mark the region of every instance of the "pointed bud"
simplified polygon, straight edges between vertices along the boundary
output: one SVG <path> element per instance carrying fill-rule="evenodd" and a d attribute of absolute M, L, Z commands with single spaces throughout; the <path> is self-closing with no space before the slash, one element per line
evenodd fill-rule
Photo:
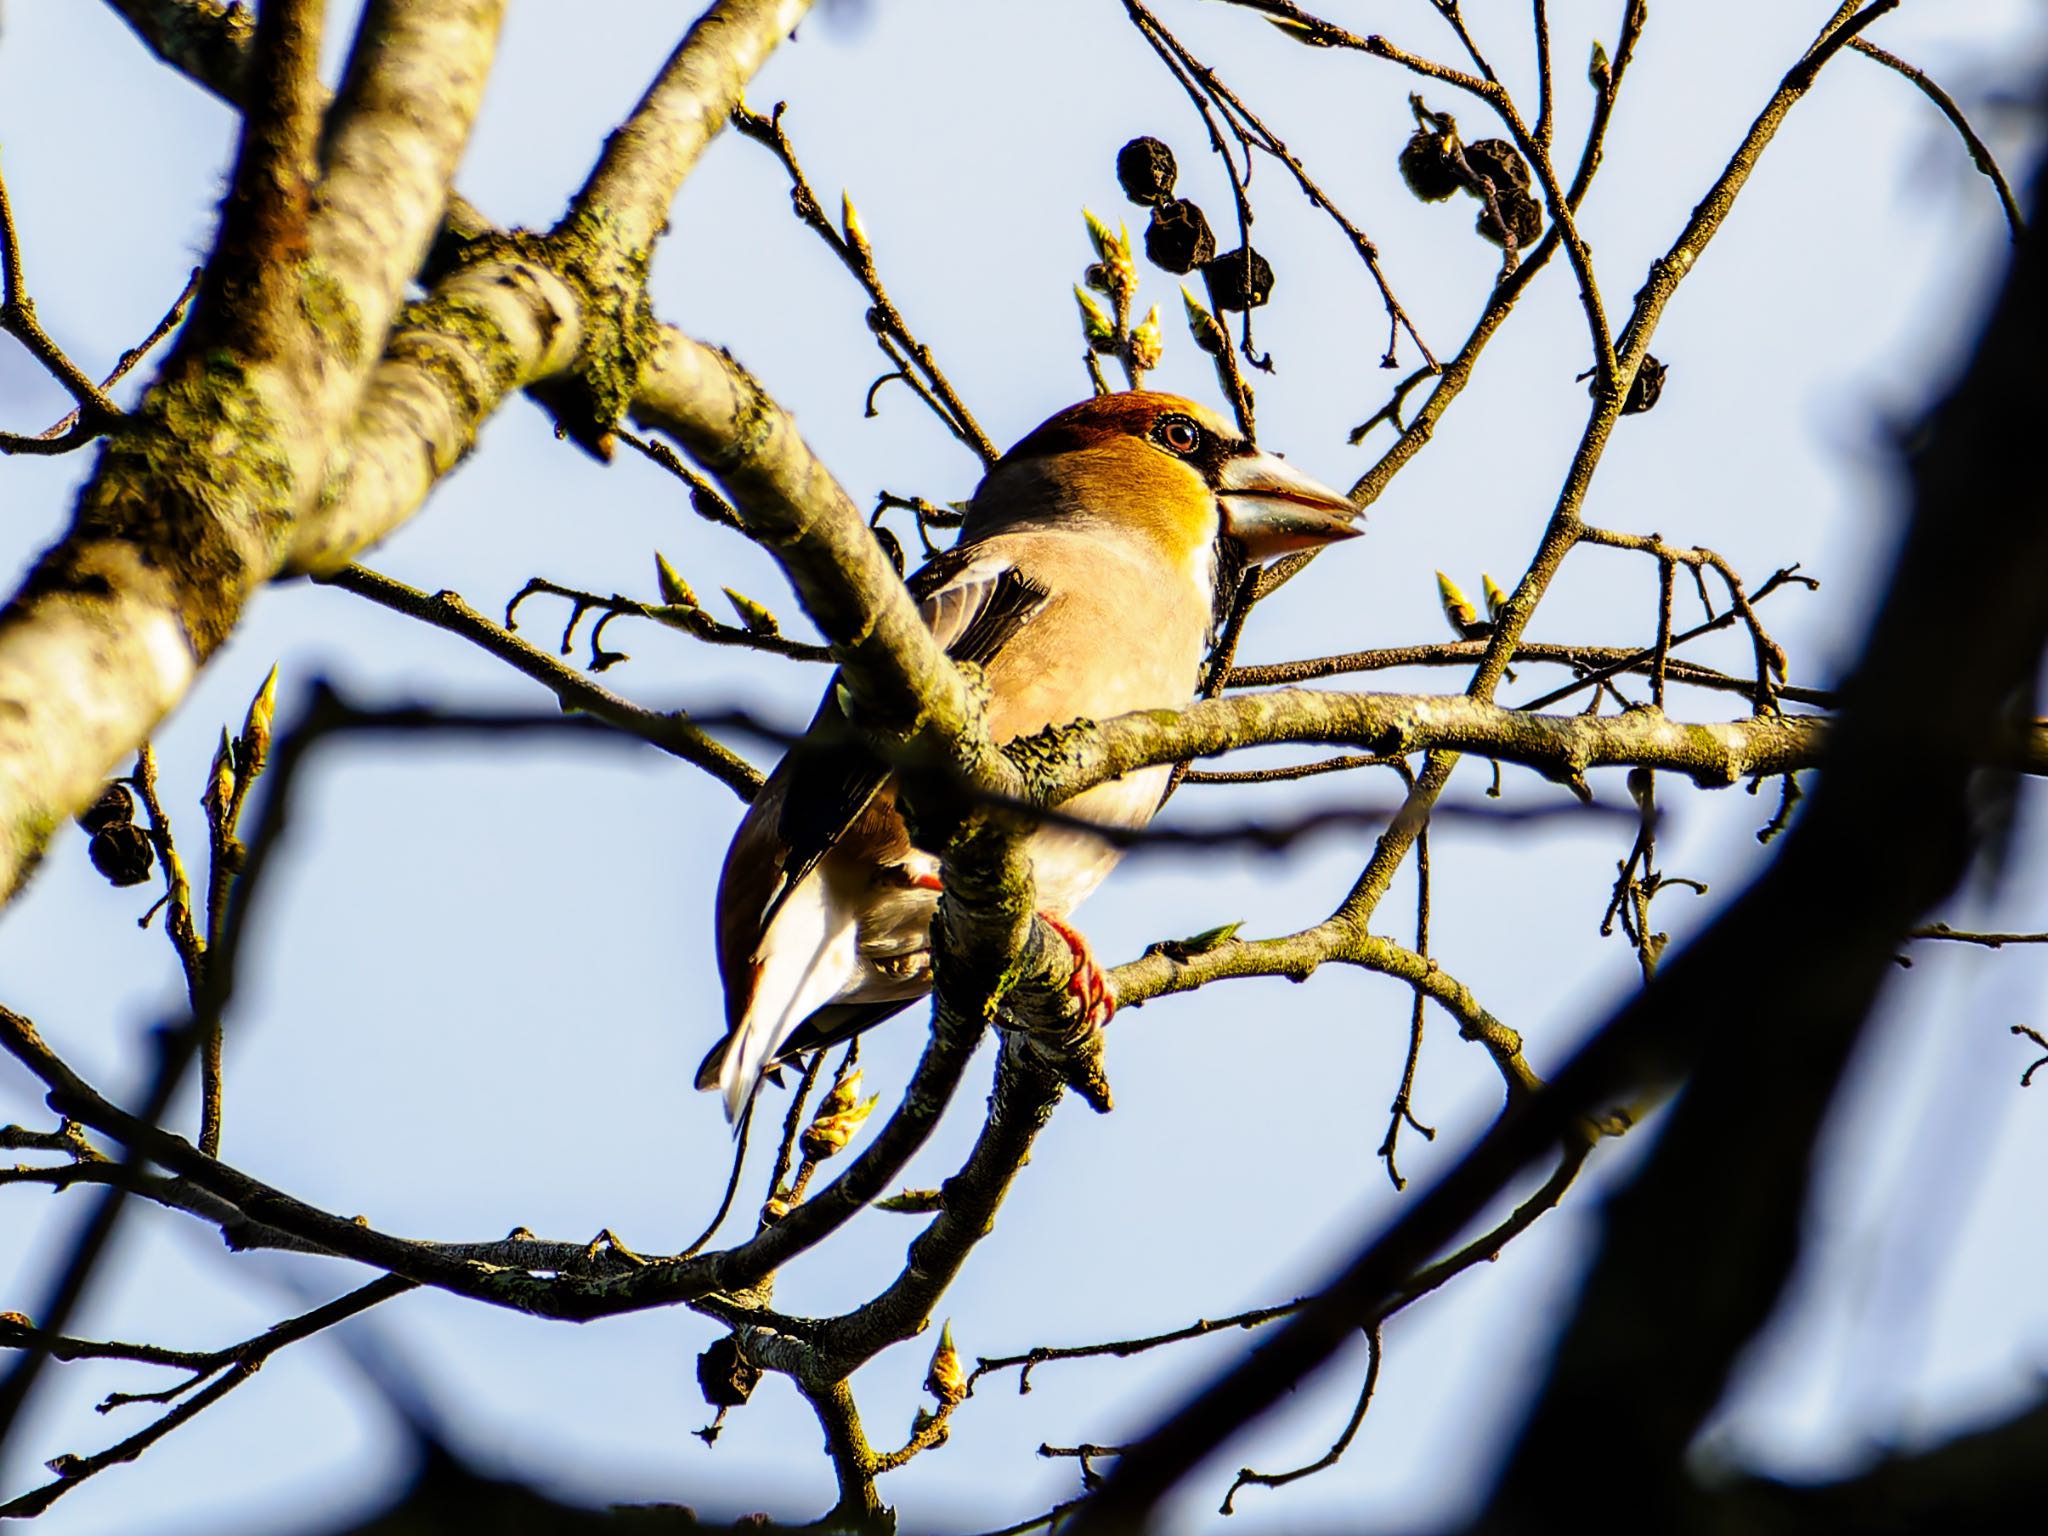
<path fill-rule="evenodd" d="M 1243 920 L 1238 920 L 1200 932 L 1185 939 L 1162 941 L 1154 947 L 1169 960 L 1183 961 L 1192 956 L 1209 952 L 1232 940 L 1243 925 Z"/>
<path fill-rule="evenodd" d="M 1113 325 L 1096 300 L 1083 288 L 1076 285 L 1074 292 L 1080 312 L 1084 336 L 1092 351 L 1109 351 L 1115 348 L 1116 337 Z"/>
<path fill-rule="evenodd" d="M 837 1080 L 818 1106 L 817 1117 L 822 1118 L 842 1113 L 854 1106 L 858 1101 L 860 1089 L 863 1085 L 863 1071 L 858 1069 Z"/>
<path fill-rule="evenodd" d="M 942 1327 L 941 1335 L 932 1357 L 925 1384 L 927 1390 L 944 1405 L 951 1406 L 962 1400 L 966 1394 L 967 1384 L 959 1356 L 953 1342 L 949 1319 Z"/>
<path fill-rule="evenodd" d="M 1202 351 L 1213 356 L 1219 354 L 1228 344 L 1227 335 L 1208 309 L 1198 300 L 1188 286 L 1182 285 L 1181 290 L 1188 325 L 1195 344 Z"/>
<path fill-rule="evenodd" d="M 1130 341 L 1130 358 L 1133 368 L 1142 372 L 1158 367 L 1163 351 L 1163 334 L 1158 306 L 1154 304 L 1145 319 L 1133 330 Z"/>
<path fill-rule="evenodd" d="M 1484 596 L 1489 619 L 1498 619 L 1508 600 L 1508 595 L 1489 574 L 1483 573 L 1482 578 Z"/>
<path fill-rule="evenodd" d="M 943 1197 L 939 1190 L 930 1188 L 907 1188 L 898 1194 L 876 1201 L 872 1208 L 881 1211 L 903 1214 L 934 1214 L 944 1209 Z"/>
<path fill-rule="evenodd" d="M 657 568 L 657 584 L 663 602 L 670 606 L 695 609 L 702 607 L 692 589 L 661 553 L 657 551 L 655 557 Z"/>
<path fill-rule="evenodd" d="M 1137 277 L 1131 242 L 1127 227 L 1120 225 L 1118 231 L 1112 232 L 1106 223 L 1084 207 L 1084 216 L 1091 242 L 1097 254 L 1102 271 L 1103 288 L 1118 304 L 1120 312 L 1126 308 L 1136 291 Z"/>
<path fill-rule="evenodd" d="M 211 768 L 208 786 L 201 798 L 201 803 L 212 807 L 217 814 L 222 813 L 233 801 L 235 779 L 233 743 L 225 727 L 222 727 Z"/>
<path fill-rule="evenodd" d="M 1462 639 L 1478 621 L 1477 611 L 1463 592 L 1446 574 L 1439 570 L 1436 574 L 1443 614 L 1452 627 Z"/>
<path fill-rule="evenodd" d="M 865 260 L 871 258 L 872 253 L 868 238 L 858 212 L 849 195 L 842 193 L 842 225 L 846 241 L 851 248 Z"/>
<path fill-rule="evenodd" d="M 1335 40 L 1330 34 L 1325 24 L 1309 19 L 1301 19 L 1269 14 L 1265 19 L 1284 34 L 1307 46 L 1325 48 L 1335 46 Z"/>
<path fill-rule="evenodd" d="M 722 589 L 737 614 L 749 632 L 762 636 L 774 636 L 780 633 L 778 622 L 770 611 L 757 602 L 727 586 Z"/>
<path fill-rule="evenodd" d="M 271 740 L 279 668 L 274 664 L 250 704 L 245 716 L 237 751 L 237 757 L 241 773 L 251 781 L 260 774 L 265 766 Z"/>
<path fill-rule="evenodd" d="M 879 1094 L 869 1096 L 864 1102 L 858 1098 L 862 1074 L 856 1070 L 838 1083 L 820 1104 L 814 1118 L 802 1134 L 800 1145 L 805 1157 L 813 1161 L 822 1161 L 842 1151 L 879 1101 Z"/>
<path fill-rule="evenodd" d="M 1112 261 L 1116 248 L 1116 237 L 1107 224 L 1084 206 L 1083 213 L 1091 243 L 1099 259 L 1107 265 Z"/>
<path fill-rule="evenodd" d="M 1602 43 L 1596 39 L 1592 45 L 1588 69 L 1588 80 L 1593 87 L 1604 94 L 1611 87 L 1611 68 L 1608 55 Z"/>

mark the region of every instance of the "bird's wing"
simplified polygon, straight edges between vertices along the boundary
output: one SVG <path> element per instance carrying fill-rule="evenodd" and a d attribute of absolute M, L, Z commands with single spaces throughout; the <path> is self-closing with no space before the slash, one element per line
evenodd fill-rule
<path fill-rule="evenodd" d="M 839 705 L 836 678 L 804 738 L 793 751 L 776 831 L 786 851 L 778 885 L 761 918 L 763 931 L 793 891 L 857 821 L 889 776 L 889 767 L 853 730 Z M 985 667 L 1049 600 L 1049 590 L 1020 571 L 1010 560 L 977 545 L 944 553 L 914 574 L 908 583 L 935 638 L 952 659 Z"/>

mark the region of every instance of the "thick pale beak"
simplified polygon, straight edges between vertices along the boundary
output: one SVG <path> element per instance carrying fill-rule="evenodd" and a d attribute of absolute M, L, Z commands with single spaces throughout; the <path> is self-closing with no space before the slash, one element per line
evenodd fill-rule
<path fill-rule="evenodd" d="M 1219 496 L 1225 532 L 1243 544 L 1253 562 L 1262 562 L 1287 552 L 1310 548 L 1356 536 L 1363 530 L 1353 525 L 1359 511 L 1346 497 L 1296 470 L 1284 460 L 1268 453 L 1254 453 L 1231 459 L 1221 469 Z"/>

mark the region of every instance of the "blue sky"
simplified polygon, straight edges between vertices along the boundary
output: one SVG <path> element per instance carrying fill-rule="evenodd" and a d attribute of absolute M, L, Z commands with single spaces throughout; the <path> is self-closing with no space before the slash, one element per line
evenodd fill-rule
<path fill-rule="evenodd" d="M 714 1206 L 728 1152 L 722 1116 L 688 1081 L 718 1027 L 709 895 L 738 810 L 727 791 L 649 750 L 341 746 L 318 766 L 231 1030 L 225 1156 L 276 1185 L 394 1231 L 455 1240 L 534 1231 L 673 1249 Z M 1899 522 L 1890 440 L 1962 357 L 2005 249 L 1996 202 L 1927 101 L 1866 59 L 1840 59 L 1793 115 L 1652 346 L 1673 370 L 1658 410 L 1622 423 L 1587 508 L 1596 523 L 1715 547 L 1753 580 L 1797 559 L 1825 585 L 1768 607 L 1800 681 L 1825 682 L 1850 656 Z M 1306 987 L 1245 982 L 1127 1012 L 1112 1030 L 1113 1116 L 1065 1105 L 945 1308 L 968 1357 L 1149 1331 L 1297 1294 L 1399 1201 L 1374 1157 L 1405 1047 L 1408 995 L 1383 978 L 1325 972 Z M 852 190 L 893 293 L 999 443 L 1086 391 L 1069 287 L 1088 258 L 1079 208 L 1130 218 L 1111 173 L 1116 146 L 1151 131 L 1180 150 L 1184 191 L 1218 214 L 1227 190 L 1186 103 L 1111 3 L 895 0 L 812 21 L 749 94 L 792 103 L 786 123 L 821 195 Z M 1824 1471 L 2031 1395 L 2048 1357 L 2048 1298 L 2012 1280 L 2048 1259 L 2035 1221 L 2048 1127 L 2009 1024 L 2042 1023 L 2040 954 L 1915 953 L 1835 1122 L 1798 1295 L 1750 1360 L 1710 1444 L 1785 1471 Z M 468 1455 L 576 1498 L 664 1500 L 807 1519 L 832 1498 L 810 1413 L 772 1378 L 707 1451 L 691 1362 L 717 1330 L 680 1311 L 569 1328 L 416 1294 L 364 1320 Z M 0 31 L 0 145 L 42 320 L 90 368 L 147 332 L 208 240 L 232 118 L 151 61 L 104 8 L 23 0 Z M 1326 557 L 1251 624 L 1246 660 L 1440 637 L 1433 570 L 1512 581 L 1532 552 L 1585 412 L 1583 323 L 1562 261 L 1528 296 L 1428 449 L 1372 510 L 1367 537 Z M 878 362 L 852 281 L 790 216 L 782 173 L 763 150 L 727 136 L 686 186 L 653 278 L 659 312 L 752 366 L 853 493 L 964 497 L 976 466 L 901 390 L 860 412 Z M 1476 1498 L 1566 1298 L 1596 1196 L 1636 1149 L 1606 1147 L 1564 1211 L 1389 1327 L 1379 1403 L 1343 1466 L 1291 1489 L 1241 1495 L 1235 1524 L 1253 1530 L 1441 1519 Z M 692 516 L 674 484 L 631 455 L 600 467 L 516 401 L 421 516 L 366 563 L 493 611 L 530 576 L 651 596 L 657 548 L 702 592 L 732 584 L 801 623 L 767 557 Z M 312 1342 L 149 1454 L 66 1498 L 43 1523 L 57 1531 L 274 1529 L 279 1507 L 350 1509 L 387 1484 L 403 1443 L 388 1411 L 330 1343 Z M 1379 61 L 1301 49 L 1242 11 L 1168 0 L 1160 15 L 1252 102 L 1380 244 L 1391 281 L 1440 356 L 1461 341 L 1496 265 L 1462 205 L 1418 206 L 1394 175 L 1412 80 Z M 1550 823 L 1445 827 L 1436 839 L 1436 954 L 1551 1067 L 1636 979 L 1625 945 L 1595 936 L 1623 833 Z M 1656 6 L 1582 224 L 1617 315 L 1829 6 Z M 303 582 L 268 591 L 158 741 L 173 812 L 191 840 L 213 737 L 279 660 L 283 709 L 318 674 L 367 696 L 536 705 L 546 696 L 454 638 Z M 996 1379 L 956 1416 L 952 1442 L 882 1484 L 914 1527 L 976 1529 L 1020 1518 L 1074 1491 L 1073 1468 L 1035 1447 L 1123 1439 L 1250 1342 L 1232 1333 L 1140 1359 L 1045 1367 L 1026 1398 Z M 518 4 L 460 185 L 499 221 L 548 224 L 673 41 L 677 7 L 613 0 L 596 26 Z M 169 946 L 132 924 L 148 900 L 101 883 L 67 831 L 31 890 L 0 918 L 0 993 L 105 1090 L 132 1093 L 178 992 Z M 1343 240 L 1266 163 L 1253 188 L 1278 287 L 1259 329 L 1280 370 L 1259 382 L 1262 438 L 1319 477 L 1345 484 L 1387 439 L 1344 440 L 1385 398 L 1382 312 Z M 189 1219 L 137 1209 L 78 1331 L 199 1348 L 231 1341 L 363 1278 L 338 1262 L 232 1255 Z M 1325 915 L 1370 846 L 1353 830 L 1275 858 L 1215 851 L 1131 860 L 1081 914 L 1105 961 L 1236 918 L 1278 933 Z M 1971 0 L 1904 7 L 1871 33 L 1948 84 L 2021 174 L 2006 95 L 2027 88 L 2048 42 L 2037 7 Z M 634 660 L 607 679 L 651 705 L 747 705 L 800 723 L 823 679 L 815 672 L 617 626 Z M 1655 917 L 1681 944 L 1754 869 L 1773 798 L 1670 793 L 1663 865 L 1712 889 L 1664 896 Z M 1639 557 L 1589 549 L 1571 560 L 1531 630 L 1541 640 L 1635 642 L 1654 626 L 1655 570 Z M 1233 1469 L 1310 1459 L 1342 1424 L 1363 1358 L 1346 1358 L 1186 1486 L 1175 1521 L 1205 1525 Z M 104 1393 L 161 1384 L 141 1366 L 50 1369 L 24 1446 L 0 1471 L 8 1494 L 39 1479 L 36 1460 L 104 1445 L 143 1421 L 90 1413 Z M 1436 1015 L 1417 1096 L 1439 1139 L 1403 1143 L 1412 1179 L 1441 1171 L 1499 1103 L 1493 1070 Z M 815 1314 L 861 1299 L 896 1271 L 915 1222 L 873 1212 L 783 1274 L 777 1304 Z M 8 1189 L 0 1197 L 0 1309 L 32 1308 L 83 1203 Z M 85 458 L 0 466 L 0 553 L 14 576 L 63 527 Z M 1557 3 L 1560 145 L 1583 131 L 1585 40 L 1611 36 L 1618 4 Z M 913 1343 L 854 1379 L 878 1443 L 909 1427 L 927 1351 Z M 1956 921 L 2048 927 L 2039 823 L 1997 904 L 1948 913 Z M 64 402 L 12 346 L 0 350 L 0 423 L 34 431 Z M 908 1183 L 935 1184 L 963 1153 L 991 1063 L 988 1053 Z M 1332 15 L 1448 58 L 1451 38 L 1421 3 Z M 1171 322 L 1160 385 L 1214 398 L 1165 281 L 1145 275 Z M 1513 87 L 1530 84 L 1521 8 L 1471 8 Z M 872 1086 L 900 1085 L 920 1039 L 907 1014 L 863 1051 Z M 1284 791 L 1296 806 L 1387 800 L 1388 784 L 1326 779 Z M 1188 789 L 1172 814 L 1209 821 L 1280 800 Z M 0 1066 L 0 1120 L 40 1121 L 27 1078 Z M 1380 922 L 1403 934 L 1413 900 L 1405 875 Z M 1523 804 L 1561 794 L 1509 769 Z M 1485 777 L 1470 764 L 1449 798 L 1478 799 Z M 1431 89 L 1479 137 L 1481 110 Z M 1372 685 L 1451 688 L 1445 673 Z M 1687 695 L 1693 719 L 1732 705 Z"/>

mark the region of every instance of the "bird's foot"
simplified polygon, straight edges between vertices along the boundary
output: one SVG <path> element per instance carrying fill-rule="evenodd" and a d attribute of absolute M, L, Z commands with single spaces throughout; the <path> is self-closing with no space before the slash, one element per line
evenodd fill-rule
<path fill-rule="evenodd" d="M 1074 928 L 1049 912 L 1040 909 L 1037 916 L 1068 945 L 1073 957 L 1074 965 L 1067 984 L 1068 994 L 1075 998 L 1081 1010 L 1083 1024 L 1097 1031 L 1109 1022 L 1116 1011 L 1117 1003 L 1112 983 L 1095 959 L 1088 941 Z M 906 881 L 912 888 L 942 892 L 944 884 L 936 873 L 909 874 Z"/>
<path fill-rule="evenodd" d="M 1068 945 L 1075 963 L 1067 985 L 1068 994 L 1075 998 L 1081 1009 L 1083 1022 L 1093 1029 L 1099 1029 L 1109 1023 L 1116 1010 L 1117 1003 L 1112 983 L 1096 961 L 1088 941 L 1076 930 L 1059 918 L 1041 909 L 1037 916 Z"/>

